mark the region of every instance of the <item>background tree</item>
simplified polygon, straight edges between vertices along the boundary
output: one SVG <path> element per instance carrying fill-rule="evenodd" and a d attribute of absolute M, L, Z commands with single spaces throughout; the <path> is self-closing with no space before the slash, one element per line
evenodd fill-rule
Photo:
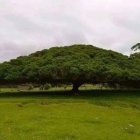
<path fill-rule="evenodd" d="M 131 49 L 135 51 L 140 50 L 140 43 L 135 44 L 137 45 L 132 46 L 132 48 Z"/>

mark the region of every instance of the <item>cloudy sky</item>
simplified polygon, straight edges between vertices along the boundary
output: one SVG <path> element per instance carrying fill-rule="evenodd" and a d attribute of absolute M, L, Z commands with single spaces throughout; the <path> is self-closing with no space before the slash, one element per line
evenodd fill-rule
<path fill-rule="evenodd" d="M 129 54 L 131 46 L 135 44 L 140 41 L 140 0 L 73 0 L 75 1 L 69 0 L 0 0 L 0 62 L 8 60 L 16 57 L 20 55 L 25 55 L 33 52 L 39 50 L 55 46 L 59 46 L 82 43 L 87 44 L 92 44 L 96 46 L 121 52 L 125 54 Z"/>

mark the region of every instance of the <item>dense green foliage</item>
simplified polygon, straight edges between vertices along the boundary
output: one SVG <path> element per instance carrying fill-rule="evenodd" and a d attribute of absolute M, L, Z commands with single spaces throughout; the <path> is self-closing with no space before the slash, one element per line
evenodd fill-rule
<path fill-rule="evenodd" d="M 102 83 L 102 84 L 106 83 L 112 86 L 117 84 L 123 86 L 140 87 L 139 82 L 140 84 L 140 53 L 135 53 L 129 57 L 119 53 L 110 50 L 106 50 L 102 49 L 89 45 L 74 45 L 67 47 L 56 47 L 39 51 L 28 56 L 23 56 L 13 60 L 9 62 L 5 62 L 0 65 L 0 82 L 5 84 L 6 83 L 22 83 L 31 82 L 45 84 L 46 82 L 51 84 L 58 83 L 73 84 L 74 89 L 72 90 L 76 90 L 80 85 L 84 83 Z"/>

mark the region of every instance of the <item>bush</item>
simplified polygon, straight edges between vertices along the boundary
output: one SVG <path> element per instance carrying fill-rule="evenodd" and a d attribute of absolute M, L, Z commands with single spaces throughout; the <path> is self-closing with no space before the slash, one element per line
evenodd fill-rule
<path fill-rule="evenodd" d="M 51 85 L 47 83 L 45 85 L 41 85 L 40 88 L 40 90 L 47 90 L 51 88 Z"/>
<path fill-rule="evenodd" d="M 28 90 L 33 90 L 34 88 L 34 87 L 31 83 L 28 88 Z"/>
<path fill-rule="evenodd" d="M 44 90 L 47 90 L 51 88 L 51 85 L 47 83 L 44 85 Z"/>

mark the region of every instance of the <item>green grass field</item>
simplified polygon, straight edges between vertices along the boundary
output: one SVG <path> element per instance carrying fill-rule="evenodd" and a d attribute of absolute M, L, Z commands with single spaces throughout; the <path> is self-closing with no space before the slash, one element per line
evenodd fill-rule
<path fill-rule="evenodd" d="M 107 90 L 99 91 L 90 91 L 81 91 L 80 96 L 69 96 L 69 91 L 60 91 L 36 92 L 3 93 L 2 91 L 0 94 L 0 140 L 140 140 L 140 91 L 111 91 Z"/>

